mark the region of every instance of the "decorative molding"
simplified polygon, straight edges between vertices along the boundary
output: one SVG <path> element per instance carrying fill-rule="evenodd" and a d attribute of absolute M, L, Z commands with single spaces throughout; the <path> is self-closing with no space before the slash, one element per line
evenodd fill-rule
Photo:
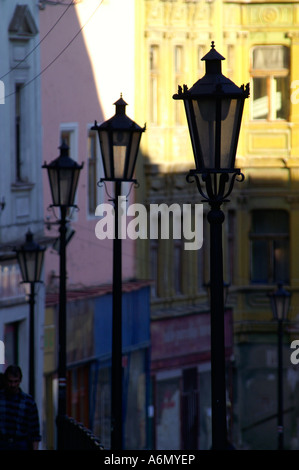
<path fill-rule="evenodd" d="M 293 45 L 299 45 L 299 31 L 295 31 L 291 32 L 287 32 L 285 36 L 287 38 L 291 40 Z"/>
<path fill-rule="evenodd" d="M 11 38 L 16 38 L 29 39 L 34 36 L 38 33 L 38 29 L 28 6 L 26 5 L 17 5 L 14 12 L 13 16 L 8 29 Z"/>
<path fill-rule="evenodd" d="M 267 5 L 251 4 L 244 7 L 243 24 L 251 28 L 258 28 L 263 27 L 267 28 L 270 26 L 286 26 L 290 27 L 293 23 L 293 5 Z"/>

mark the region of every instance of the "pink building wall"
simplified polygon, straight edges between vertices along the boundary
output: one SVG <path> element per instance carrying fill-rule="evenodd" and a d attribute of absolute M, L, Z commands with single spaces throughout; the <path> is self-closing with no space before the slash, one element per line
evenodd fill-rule
<path fill-rule="evenodd" d="M 85 163 L 80 175 L 77 193 L 77 204 L 80 210 L 74 214 L 74 220 L 71 225 L 76 232 L 67 248 L 67 263 L 68 285 L 79 286 L 98 285 L 112 282 L 112 240 L 98 240 L 95 235 L 95 227 L 99 218 L 88 215 L 88 181 L 87 142 L 88 126 L 93 124 L 95 119 L 100 123 L 113 115 L 115 111 L 113 104 L 119 97 L 123 90 L 117 89 L 112 91 L 114 98 L 109 109 L 104 112 L 99 97 L 90 57 L 82 34 L 77 34 L 81 27 L 78 20 L 75 7 L 70 7 L 41 45 L 42 120 L 43 136 L 43 152 L 41 164 L 45 162 L 49 163 L 59 155 L 60 135 L 60 126 L 69 123 L 74 124 L 76 129 L 77 160 L 79 164 Z M 48 33 L 64 11 L 62 6 L 47 6 L 40 14 L 40 32 L 42 38 Z M 45 279 L 47 286 L 51 283 L 58 285 L 59 265 L 59 256 L 53 249 L 47 249 L 45 264 Z M 135 273 L 134 250 L 134 241 L 128 240 L 123 240 L 123 279 L 133 278 Z M 51 221 L 55 221 L 52 212 L 47 209 L 52 202 L 47 174 L 47 170 L 43 170 L 44 203 L 45 217 L 50 216 Z M 54 225 L 50 230 L 46 230 L 46 234 L 54 237 L 59 235 L 58 226 Z M 109 73 L 109 64 L 104 63 L 102 73 Z M 70 148 L 70 156 L 75 159 L 73 153 L 75 149 Z M 98 180 L 105 175 L 99 173 Z M 113 190 L 110 185 L 109 190 L 113 195 Z M 64 52 L 55 60 L 64 48 Z M 105 202 L 109 202 L 105 193 Z M 126 113 L 131 117 L 128 108 Z M 55 209 L 58 218 L 59 210 Z"/>

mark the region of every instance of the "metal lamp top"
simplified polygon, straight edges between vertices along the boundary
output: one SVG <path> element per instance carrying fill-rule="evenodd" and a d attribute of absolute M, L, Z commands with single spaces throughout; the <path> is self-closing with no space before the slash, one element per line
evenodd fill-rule
<path fill-rule="evenodd" d="M 48 164 L 44 163 L 43 168 L 72 169 L 80 169 L 84 166 L 82 165 L 84 164 L 80 165 L 75 161 L 69 157 L 69 146 L 63 141 L 61 145 L 58 147 L 60 150 L 60 155 L 50 163 Z"/>
<path fill-rule="evenodd" d="M 15 250 L 18 252 L 22 251 L 25 252 L 32 252 L 45 251 L 46 247 L 40 245 L 33 240 L 33 234 L 29 228 L 26 234 L 25 242 L 24 244 L 20 246 L 21 247 Z"/>
<path fill-rule="evenodd" d="M 205 96 L 225 95 L 229 95 L 231 98 L 243 95 L 246 99 L 249 95 L 249 85 L 239 87 L 231 80 L 222 74 L 221 61 L 226 59 L 222 55 L 218 53 L 215 47 L 214 41 L 212 40 L 211 49 L 201 60 L 205 61 L 206 67 L 205 75 L 201 78 L 189 89 L 186 85 L 178 87 L 178 93 L 172 96 L 175 99 L 195 99 L 198 97 Z"/>
<path fill-rule="evenodd" d="M 145 130 L 145 126 L 142 128 L 135 122 L 126 115 L 126 108 L 127 104 L 123 98 L 121 93 L 120 97 L 114 104 L 116 108 L 115 111 L 115 115 L 110 118 L 102 123 L 101 125 L 97 125 L 97 121 L 95 121 L 95 126 L 91 129 L 96 130 L 105 130 L 110 131 L 118 130 L 127 131 L 138 131 L 142 132 Z"/>

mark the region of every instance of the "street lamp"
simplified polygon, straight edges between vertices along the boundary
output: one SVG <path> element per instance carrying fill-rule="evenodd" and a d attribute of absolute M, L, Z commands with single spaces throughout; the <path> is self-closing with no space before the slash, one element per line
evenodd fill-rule
<path fill-rule="evenodd" d="M 106 176 L 99 181 L 114 181 L 115 188 L 115 192 L 113 201 L 115 210 L 114 215 L 113 265 L 113 300 L 112 323 L 112 355 L 111 378 L 111 448 L 121 450 L 123 445 L 122 414 L 122 304 L 122 254 L 121 237 L 119 236 L 121 232 L 118 203 L 121 195 L 121 182 L 137 182 L 133 178 L 142 132 L 145 132 L 145 127 L 142 128 L 128 117 L 125 110 L 127 104 L 123 99 L 121 94 L 121 98 L 114 103 L 116 107 L 115 115 L 100 125 L 95 124 L 92 129 L 98 132 L 103 162 L 104 174 Z"/>
<path fill-rule="evenodd" d="M 34 316 L 35 298 L 35 283 L 43 282 L 40 280 L 43 266 L 44 254 L 46 247 L 41 246 L 33 240 L 33 234 L 29 229 L 26 235 L 24 244 L 14 249 L 20 269 L 23 283 L 29 283 L 30 285 L 29 303 L 30 307 L 29 324 L 29 392 L 33 398 L 35 395 L 35 361 L 34 359 L 35 351 L 34 347 L 35 343 L 35 320 Z"/>
<path fill-rule="evenodd" d="M 209 203 L 211 209 L 207 216 L 210 224 L 210 279 L 211 339 L 212 417 L 212 450 L 225 449 L 227 445 L 225 366 L 224 319 L 222 225 L 225 216 L 220 208 L 232 191 L 235 179 L 239 177 L 242 182 L 244 177 L 240 170 L 235 168 L 235 159 L 244 104 L 245 99 L 249 97 L 249 85 L 238 87 L 221 73 L 221 61 L 225 59 L 215 50 L 214 42 L 212 42 L 211 49 L 202 59 L 206 64 L 206 74 L 189 89 L 186 85 L 178 87 L 178 93 L 173 96 L 174 100 L 184 100 L 187 120 L 195 162 L 195 169 L 189 171 L 187 182 L 195 181 L 204 201 Z"/>
<path fill-rule="evenodd" d="M 67 224 L 66 219 L 68 211 L 70 207 L 76 207 L 74 203 L 80 172 L 84 164 L 80 165 L 69 157 L 69 147 L 64 141 L 60 147 L 60 155 L 49 164 L 45 164 L 41 167 L 47 169 L 53 203 L 50 207 L 60 207 L 60 218 L 59 222 L 60 228 L 60 243 L 59 247 L 60 261 L 59 303 L 59 332 L 58 379 L 58 407 L 57 428 L 58 432 L 57 441 L 59 451 L 62 447 L 62 438 L 61 423 L 66 414 L 66 240 Z"/>
<path fill-rule="evenodd" d="M 284 450 L 284 440 L 283 417 L 283 322 L 287 320 L 290 303 L 291 294 L 283 288 L 282 283 L 279 283 L 276 290 L 269 294 L 273 316 L 273 320 L 277 321 L 278 327 L 277 333 L 278 335 L 278 389 L 277 387 L 278 395 L 277 423 L 278 441 L 278 450 Z"/>

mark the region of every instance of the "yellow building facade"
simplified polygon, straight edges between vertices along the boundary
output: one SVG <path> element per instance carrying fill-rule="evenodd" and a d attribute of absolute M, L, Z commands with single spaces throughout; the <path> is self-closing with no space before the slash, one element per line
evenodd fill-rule
<path fill-rule="evenodd" d="M 277 444 L 277 326 L 273 320 L 268 294 L 280 281 L 292 294 L 289 320 L 284 328 L 284 431 L 286 448 L 299 448 L 299 407 L 298 394 L 299 378 L 298 365 L 291 363 L 291 341 L 299 338 L 298 320 L 299 250 L 297 241 L 299 226 L 299 86 L 299 5 L 297 1 L 183 0 L 135 0 L 136 28 L 135 117 L 137 122 L 147 121 L 147 130 L 141 143 L 143 158 L 138 167 L 138 178 L 142 184 L 136 195 L 143 204 L 200 204 L 201 198 L 195 187 L 186 182 L 186 173 L 195 166 L 182 102 L 171 99 L 179 85 L 187 84 L 190 88 L 204 73 L 204 62 L 200 60 L 210 49 L 211 41 L 215 41 L 216 50 L 226 58 L 222 67 L 223 73 L 238 85 L 250 83 L 250 98 L 246 100 L 238 148 L 236 165 L 245 175 L 244 183 L 236 183 L 229 203 L 224 205 L 224 279 L 231 284 L 226 308 L 232 309 L 234 344 L 227 357 L 228 381 L 229 437 L 238 449 L 275 449 Z M 189 343 L 191 326 L 183 330 L 178 319 L 197 319 L 200 335 L 207 326 L 199 320 L 208 313 L 209 305 L 205 285 L 209 280 L 209 229 L 206 217 L 208 208 L 204 203 L 203 246 L 199 251 L 185 251 L 182 240 L 139 240 L 137 248 L 137 269 L 139 277 L 152 278 L 152 327 L 154 345 L 157 332 L 166 328 L 178 342 L 185 335 L 185 344 Z M 199 448 L 210 448 L 209 358 L 205 351 L 190 352 L 184 363 L 183 345 L 180 359 L 166 362 L 153 351 L 153 399 L 155 403 L 155 445 L 188 447 L 191 443 Z M 191 423 L 180 424 L 181 430 L 171 443 L 162 437 L 180 414 L 171 411 L 184 406 L 185 396 L 196 402 L 196 441 L 181 439 L 186 429 L 191 430 Z M 171 342 L 170 335 L 164 335 L 164 341 Z M 175 328 L 171 326 L 171 319 L 178 321 Z M 165 396 L 172 398 L 165 406 Z"/>

